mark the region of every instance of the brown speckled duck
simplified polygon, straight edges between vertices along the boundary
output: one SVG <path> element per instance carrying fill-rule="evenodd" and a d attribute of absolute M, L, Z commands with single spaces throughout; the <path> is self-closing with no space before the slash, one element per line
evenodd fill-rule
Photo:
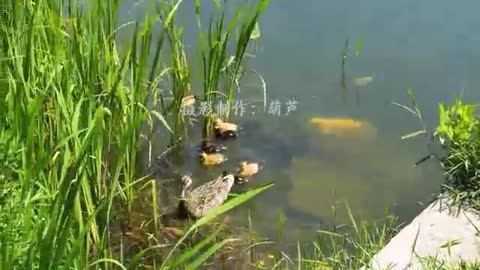
<path fill-rule="evenodd" d="M 227 199 L 230 191 L 234 183 L 234 178 L 233 174 L 228 174 L 225 170 L 222 175 L 213 180 L 194 189 L 195 190 L 190 190 L 193 181 L 191 177 L 187 175 L 184 175 L 181 180 L 182 184 L 181 200 L 179 204 L 179 210 L 186 213 L 187 217 L 200 218 L 208 214 L 211 209 L 220 205 Z"/>

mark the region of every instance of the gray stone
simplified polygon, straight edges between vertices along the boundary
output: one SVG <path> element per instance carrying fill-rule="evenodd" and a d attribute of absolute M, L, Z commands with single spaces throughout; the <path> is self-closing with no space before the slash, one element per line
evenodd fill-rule
<path fill-rule="evenodd" d="M 480 261 L 480 238 L 476 228 L 480 229 L 480 217 L 471 211 L 456 208 L 452 208 L 447 205 L 445 199 L 438 199 L 432 203 L 409 224 L 402 229 L 380 252 L 373 257 L 370 269 L 381 270 L 387 269 L 396 270 L 409 270 L 424 269 L 420 259 L 429 256 L 436 257 L 449 265 L 453 265 L 462 260 L 468 262 L 476 262 Z M 451 247 L 447 247 L 449 242 Z"/>

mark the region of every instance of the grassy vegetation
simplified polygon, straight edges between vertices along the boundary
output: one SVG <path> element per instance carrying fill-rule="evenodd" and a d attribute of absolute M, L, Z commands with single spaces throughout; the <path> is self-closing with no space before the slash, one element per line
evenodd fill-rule
<path fill-rule="evenodd" d="M 421 124 L 421 129 L 401 137 L 404 139 L 422 136 L 426 137 L 426 143 L 429 153 L 423 158 L 417 162 L 417 165 L 432 158 L 438 160 L 441 164 L 444 170 L 446 179 L 442 189 L 442 194 L 447 196 L 452 199 L 452 204 L 461 207 L 466 207 L 471 209 L 480 210 L 480 118 L 476 111 L 477 104 L 464 104 L 459 96 L 456 100 L 455 104 L 447 106 L 443 104 L 439 104 L 439 120 L 438 125 L 433 132 L 429 132 L 424 121 L 421 113 L 415 101 L 413 90 L 409 89 L 412 106 L 408 107 L 400 104 L 395 104 L 410 112 L 417 117 Z M 442 152 L 435 151 L 435 143 L 440 146 Z"/>
<path fill-rule="evenodd" d="M 429 257 L 425 258 L 421 258 L 420 260 L 420 264 L 423 269 L 430 270 L 475 270 L 480 269 L 480 264 L 476 263 L 468 263 L 463 261 L 459 263 L 456 265 L 452 265 L 448 263 L 444 260 L 434 257 Z"/>
<path fill-rule="evenodd" d="M 446 174 L 446 181 L 444 187 L 444 192 L 450 195 L 453 199 L 453 203 L 458 205 L 480 210 L 480 119 L 474 109 L 479 105 L 471 104 L 464 104 L 458 98 L 454 105 L 446 107 L 442 104 L 439 105 L 440 121 L 436 134 L 447 152 L 442 161 Z"/>
<path fill-rule="evenodd" d="M 396 231 L 396 218 L 387 214 L 385 219 L 378 221 L 364 221 L 358 222 L 353 216 L 347 204 L 347 210 L 349 214 L 350 220 L 349 224 L 337 225 L 329 230 L 319 230 L 317 240 L 311 243 L 312 247 L 302 248 L 299 246 L 295 264 L 298 269 L 360 269 L 368 265 L 373 256 L 380 250 L 393 235 Z"/>
<path fill-rule="evenodd" d="M 415 100 L 413 89 L 407 89 L 411 99 L 411 107 L 396 103 L 394 104 L 413 114 L 419 121 L 421 126 L 420 130 L 412 132 L 403 136 L 402 139 L 407 139 L 419 136 L 423 136 L 426 140 L 426 145 L 429 153 L 414 165 L 418 165 L 430 159 L 434 159 L 442 165 L 444 171 L 445 179 L 440 192 L 438 196 L 450 199 L 448 202 L 451 206 L 476 211 L 480 211 L 480 161 L 479 156 L 480 136 L 480 118 L 475 110 L 478 104 L 464 104 L 459 96 L 453 105 L 447 106 L 443 104 L 439 104 L 439 121 L 433 132 L 429 132 L 425 123 L 421 112 Z M 439 258 L 433 257 L 419 258 L 423 268 L 428 269 L 480 269 L 480 265 L 462 262 L 458 265 L 449 265 L 444 261 Z M 475 227 L 476 231 L 480 233 L 477 227 Z M 440 151 L 436 150 L 438 147 Z"/>

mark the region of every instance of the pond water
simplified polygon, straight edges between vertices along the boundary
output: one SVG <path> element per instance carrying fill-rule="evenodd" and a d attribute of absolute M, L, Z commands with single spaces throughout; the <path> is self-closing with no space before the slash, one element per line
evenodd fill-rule
<path fill-rule="evenodd" d="M 424 139 L 400 140 L 401 135 L 420 129 L 420 125 L 415 117 L 404 110 L 392 105 L 392 101 L 410 105 L 406 88 L 412 87 L 428 128 L 432 129 L 437 123 L 438 102 L 452 103 L 459 93 L 468 101 L 478 102 L 480 95 L 480 60 L 480 39 L 478 13 L 480 2 L 472 0 L 462 1 L 462 5 L 445 0 L 363 1 L 275 0 L 270 3 L 260 21 L 261 39 L 256 42 L 255 57 L 248 58 L 247 65 L 262 74 L 267 86 L 268 94 L 267 107 L 278 99 L 281 105 L 281 116 L 263 112 L 261 82 L 253 72 L 242 83 L 242 91 L 237 99 L 254 102 L 255 108 L 248 106 L 244 116 L 238 115 L 232 119 L 244 127 L 245 133 L 236 140 L 227 143 L 229 162 L 220 168 L 202 169 L 194 157 L 180 166 L 207 180 L 225 169 L 233 169 L 241 159 L 259 159 L 265 162 L 264 169 L 240 190 L 274 181 L 275 187 L 230 214 L 242 224 L 246 224 L 247 214 L 251 215 L 255 229 L 268 236 L 274 235 L 278 218 L 281 212 L 286 218 L 286 236 L 289 240 L 308 239 L 315 229 L 332 222 L 339 223 L 346 222 L 347 217 L 343 201 L 347 200 L 354 214 L 363 219 L 379 218 L 384 215 L 385 207 L 389 207 L 404 222 L 414 217 L 438 190 L 443 179 L 439 165 L 431 160 L 414 169 L 413 164 L 428 153 Z M 312 117 L 329 118 L 339 117 L 363 121 L 360 126 L 345 132 L 348 123 L 338 124 L 345 130 L 343 134 L 332 133 L 336 128 L 322 129 L 320 124 L 308 123 Z M 184 1 L 185 9 L 182 20 L 186 22 L 187 34 L 190 28 L 196 28 L 193 12 L 193 1 Z M 341 52 L 348 37 L 350 46 L 345 65 L 346 89 L 342 87 Z M 355 77 L 372 76 L 373 80 L 365 86 L 357 87 L 353 83 Z M 295 110 L 286 116 L 286 102 L 293 99 L 298 102 Z M 138 7 L 124 7 L 123 14 L 141 14 Z M 354 55 L 355 42 L 363 38 L 363 44 L 359 56 Z M 195 48 L 195 39 L 187 36 L 188 48 Z"/>

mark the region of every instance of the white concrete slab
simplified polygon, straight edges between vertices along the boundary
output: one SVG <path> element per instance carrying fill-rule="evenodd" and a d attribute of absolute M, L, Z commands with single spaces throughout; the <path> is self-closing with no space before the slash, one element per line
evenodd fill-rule
<path fill-rule="evenodd" d="M 432 256 L 438 256 L 439 259 L 444 260 L 449 264 L 455 264 L 462 260 L 470 262 L 480 261 L 480 238 L 475 227 L 480 228 L 480 217 L 476 214 L 470 211 L 454 209 L 447 206 L 445 199 L 439 199 L 432 203 L 409 224 L 406 226 L 395 236 L 391 240 L 372 260 L 372 265 L 370 269 L 381 270 L 387 269 L 394 270 L 410 270 L 423 269 L 422 265 L 419 260 L 419 257 Z M 451 244 L 450 250 L 446 247 L 450 241 Z"/>

